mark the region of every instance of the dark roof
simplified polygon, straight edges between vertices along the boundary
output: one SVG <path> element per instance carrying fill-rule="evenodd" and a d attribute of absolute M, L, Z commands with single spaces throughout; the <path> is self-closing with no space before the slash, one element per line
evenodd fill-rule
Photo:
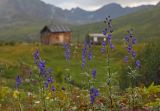
<path fill-rule="evenodd" d="M 56 25 L 48 25 L 50 26 L 45 26 L 52 32 L 71 32 L 71 30 L 68 26 Z"/>

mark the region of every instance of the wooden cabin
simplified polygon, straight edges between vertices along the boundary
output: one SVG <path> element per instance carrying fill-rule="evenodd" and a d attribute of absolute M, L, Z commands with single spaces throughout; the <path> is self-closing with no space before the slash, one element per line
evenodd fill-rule
<path fill-rule="evenodd" d="M 88 34 L 88 38 L 87 36 L 88 41 L 89 41 L 93 42 L 91 43 L 97 45 L 101 45 L 101 44 L 103 40 L 106 41 L 106 39 L 105 35 L 104 35 L 100 33 L 92 33 Z"/>
<path fill-rule="evenodd" d="M 70 28 L 66 26 L 51 25 L 49 26 L 44 26 L 44 28 L 42 29 L 40 33 L 41 35 L 41 43 L 46 45 L 50 45 L 55 44 L 60 45 L 65 43 L 69 44 L 71 43 L 72 33 L 71 35 L 71 30 Z"/>

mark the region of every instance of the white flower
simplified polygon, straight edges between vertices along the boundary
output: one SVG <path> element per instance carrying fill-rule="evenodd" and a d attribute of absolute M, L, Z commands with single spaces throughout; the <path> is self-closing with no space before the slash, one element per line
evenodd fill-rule
<path fill-rule="evenodd" d="M 41 102 L 39 101 L 35 101 L 35 104 L 39 104 Z"/>

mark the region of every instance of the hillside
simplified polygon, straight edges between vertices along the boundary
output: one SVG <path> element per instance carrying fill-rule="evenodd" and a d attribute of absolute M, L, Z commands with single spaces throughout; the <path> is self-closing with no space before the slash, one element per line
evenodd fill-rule
<path fill-rule="evenodd" d="M 158 7 L 148 9 L 131 14 L 130 14 L 126 16 L 120 17 L 116 19 L 113 20 L 113 24 L 115 31 L 113 34 L 116 40 L 117 39 L 121 39 L 125 36 L 126 32 L 127 29 L 133 28 L 135 30 L 137 38 L 144 41 L 145 40 L 151 39 L 160 36 L 160 31 L 159 33 L 160 27 L 160 20 L 159 22 L 160 14 L 160 7 L 156 6 Z M 93 33 L 97 32 L 101 33 L 104 27 L 104 23 L 102 22 L 98 22 L 93 24 L 83 25 L 73 28 L 74 36 L 77 37 L 77 40 L 80 39 L 84 38 L 87 33 Z"/>
<path fill-rule="evenodd" d="M 143 6 L 131 8 L 125 7 L 127 8 L 122 8 L 120 5 L 116 4 L 110 4 L 103 7 L 95 11 L 90 12 L 77 8 L 70 10 L 62 10 L 62 9 L 45 3 L 40 1 L 41 0 L 33 0 L 32 2 L 28 0 L 27 1 L 21 0 L 1 0 L 0 3 L 0 41 L 38 41 L 39 39 L 39 32 L 44 25 L 52 23 L 55 24 L 66 24 L 70 23 L 65 21 L 72 21 L 73 37 L 76 42 L 79 38 L 79 40 L 83 40 L 84 36 L 89 32 L 102 32 L 104 25 L 102 22 L 94 23 L 92 23 L 88 25 L 83 25 L 77 26 L 77 23 L 99 21 L 104 19 L 107 15 L 111 15 L 112 18 L 116 18 L 120 16 L 125 15 L 124 16 L 114 20 L 114 23 L 115 29 L 119 29 L 114 33 L 118 38 L 123 33 L 118 33 L 122 30 L 126 30 L 128 28 L 136 28 L 140 34 L 139 35 L 142 39 L 144 35 L 146 37 L 153 35 L 153 36 L 158 35 L 159 35 L 159 31 L 155 31 L 155 27 L 159 29 L 159 25 L 154 26 L 154 24 L 158 24 L 159 14 L 159 9 L 157 4 L 157 8 L 153 8 L 153 6 Z M 148 29 L 152 32 L 148 34 L 147 35 L 145 30 L 149 30 Z M 133 13 L 134 11 L 134 14 L 127 15 L 125 14 Z M 81 20 L 85 20 L 86 21 L 81 21 Z M 146 9 L 143 11 L 141 10 Z"/>

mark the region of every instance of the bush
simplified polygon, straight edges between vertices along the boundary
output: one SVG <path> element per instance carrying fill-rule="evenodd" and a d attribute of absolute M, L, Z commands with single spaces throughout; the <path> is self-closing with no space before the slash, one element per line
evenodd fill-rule
<path fill-rule="evenodd" d="M 152 41 L 148 44 L 146 46 L 144 50 L 141 54 L 139 58 L 141 58 L 143 64 L 141 70 L 140 74 L 143 75 L 140 77 L 140 81 L 144 83 L 146 84 L 144 85 L 150 85 L 153 81 L 156 84 L 160 84 L 160 51 L 159 44 L 160 44 L 159 40 L 155 40 L 153 41 Z"/>

